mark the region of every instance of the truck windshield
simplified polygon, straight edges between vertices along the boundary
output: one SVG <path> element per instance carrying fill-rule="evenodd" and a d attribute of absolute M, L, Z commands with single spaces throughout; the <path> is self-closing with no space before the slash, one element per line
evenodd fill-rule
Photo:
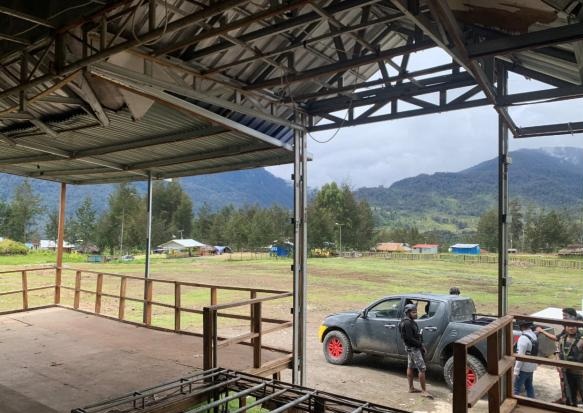
<path fill-rule="evenodd" d="M 470 299 L 466 300 L 452 300 L 451 305 L 452 310 L 451 319 L 453 321 L 466 321 L 472 319 L 473 314 L 476 312 L 474 302 Z"/>

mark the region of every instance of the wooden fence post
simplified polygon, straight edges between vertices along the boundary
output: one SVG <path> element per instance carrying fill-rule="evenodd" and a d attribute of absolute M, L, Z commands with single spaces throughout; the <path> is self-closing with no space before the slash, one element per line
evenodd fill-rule
<path fill-rule="evenodd" d="M 181 329 L 181 309 L 180 311 L 181 305 L 181 284 L 176 282 L 174 285 L 175 287 L 175 325 L 174 330 L 178 333 Z"/>
<path fill-rule="evenodd" d="M 103 277 L 103 273 L 102 275 L 101 273 L 97 275 L 96 288 L 95 314 L 100 314 L 101 310 L 102 297 Z"/>
<path fill-rule="evenodd" d="M 208 307 L 204 307 L 203 310 L 203 369 L 206 370 L 211 369 L 216 361 L 213 360 L 213 328 L 212 324 L 213 320 L 212 315 L 212 311 Z"/>
<path fill-rule="evenodd" d="M 210 292 L 210 305 L 216 305 L 217 303 L 217 288 L 215 287 L 211 287 Z"/>
<path fill-rule="evenodd" d="M 498 331 L 487 337 L 487 372 L 492 375 L 499 376 L 500 347 L 500 340 L 501 334 L 505 331 Z M 488 408 L 490 413 L 499 412 L 501 403 L 501 382 L 499 381 L 494 385 L 492 386 L 488 392 Z"/>
<path fill-rule="evenodd" d="M 258 334 L 258 336 L 251 339 L 251 341 L 253 348 L 253 367 L 257 368 L 261 367 L 262 362 L 261 357 L 261 338 L 262 327 L 261 302 L 253 303 L 252 320 L 252 332 Z"/>
<path fill-rule="evenodd" d="M 153 286 L 153 282 L 150 280 L 146 280 L 146 310 L 145 323 L 148 327 L 149 326 L 151 325 L 152 317 L 152 308 Z"/>
<path fill-rule="evenodd" d="M 466 413 L 468 410 L 468 399 L 466 383 L 467 377 L 467 350 L 464 344 L 458 343 L 454 343 L 453 350 L 454 363 L 453 374 L 453 404 L 452 411 L 455 413 Z"/>
<path fill-rule="evenodd" d="M 127 278 L 125 277 L 121 277 L 120 286 L 119 310 L 118 315 L 119 320 L 123 320 L 125 315 L 125 301 L 127 285 Z"/>
<path fill-rule="evenodd" d="M 75 283 L 74 302 L 74 308 L 78 310 L 80 303 L 80 298 L 81 278 L 81 271 L 76 271 Z"/>
<path fill-rule="evenodd" d="M 254 319 L 254 307 L 252 303 L 250 306 L 250 330 L 253 331 Z M 257 296 L 257 292 L 255 291 L 250 291 L 250 299 L 255 299 Z"/>
<path fill-rule="evenodd" d="M 27 271 L 22 271 L 22 292 L 23 308 L 24 310 L 28 309 L 28 294 Z"/>

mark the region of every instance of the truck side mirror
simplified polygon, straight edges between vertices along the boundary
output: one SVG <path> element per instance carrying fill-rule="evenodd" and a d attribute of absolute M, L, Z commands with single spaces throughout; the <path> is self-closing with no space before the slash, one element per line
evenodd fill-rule
<path fill-rule="evenodd" d="M 358 317 L 365 319 L 367 318 L 367 313 L 366 309 L 364 309 L 359 312 Z"/>

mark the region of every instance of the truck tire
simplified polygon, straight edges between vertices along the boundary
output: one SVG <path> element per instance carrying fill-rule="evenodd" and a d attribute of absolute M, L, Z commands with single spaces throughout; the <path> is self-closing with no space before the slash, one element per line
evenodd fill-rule
<path fill-rule="evenodd" d="M 476 357 L 469 354 L 467 356 L 467 366 L 466 385 L 468 390 L 473 387 L 479 378 L 486 374 L 486 369 L 482 362 Z M 450 390 L 454 389 L 453 388 L 453 361 L 454 359 L 452 355 L 447 361 L 444 366 L 443 372 L 446 383 Z"/>
<path fill-rule="evenodd" d="M 340 365 L 349 363 L 352 359 L 353 351 L 350 341 L 344 332 L 336 330 L 326 333 L 323 343 L 323 350 L 326 360 L 330 363 Z"/>

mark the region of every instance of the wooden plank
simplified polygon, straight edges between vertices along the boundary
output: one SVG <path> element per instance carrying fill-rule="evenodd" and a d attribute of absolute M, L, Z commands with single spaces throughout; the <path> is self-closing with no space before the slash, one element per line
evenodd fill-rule
<path fill-rule="evenodd" d="M 519 406 L 527 406 L 537 408 L 542 410 L 540 411 L 544 411 L 551 412 L 549 411 L 559 412 L 572 413 L 577 412 L 581 413 L 581 409 L 577 407 L 573 406 L 561 405 L 553 403 L 547 402 L 542 401 L 538 399 L 533 399 L 522 396 L 512 396 L 516 399 Z"/>
<path fill-rule="evenodd" d="M 258 336 L 251 339 L 251 342 L 253 346 L 253 367 L 257 368 L 261 367 L 262 362 L 261 357 L 261 345 L 262 337 L 261 335 L 262 331 L 262 327 L 261 312 L 262 314 L 261 302 L 253 303 L 252 332 L 258 334 Z"/>
<path fill-rule="evenodd" d="M 213 367 L 213 362 L 212 358 L 213 352 L 213 340 L 212 333 L 213 329 L 212 322 L 212 310 L 206 306 L 203 310 L 203 369 L 207 370 Z"/>
<path fill-rule="evenodd" d="M 499 339 L 503 331 L 498 330 L 487 337 L 487 368 L 488 374 L 496 378 L 496 380 L 487 391 L 488 395 L 488 409 L 489 413 L 498 413 L 501 403 L 501 389 L 499 364 L 500 356 L 500 348 L 501 348 Z M 471 399 L 472 393 L 470 392 L 469 398 Z M 480 378 L 478 383 L 484 379 Z"/>
<path fill-rule="evenodd" d="M 78 310 L 80 303 L 80 296 L 81 290 L 80 292 L 81 286 L 81 271 L 76 271 L 75 282 L 74 304 L 74 308 Z"/>
<path fill-rule="evenodd" d="M 513 398 L 506 398 L 502 404 L 501 403 L 499 412 L 502 413 L 511 413 L 515 408 L 517 404 L 517 400 Z"/>
<path fill-rule="evenodd" d="M 505 358 L 513 357 L 514 353 L 513 348 L 513 327 L 512 323 L 505 326 L 504 343 L 503 342 Z M 513 394 L 513 369 L 509 368 L 506 372 L 505 388 L 503 392 L 503 397 L 510 398 Z"/>
<path fill-rule="evenodd" d="M 217 289 L 216 287 L 212 287 L 210 290 L 210 302 L 211 306 L 217 305 Z"/>
<path fill-rule="evenodd" d="M 101 310 L 102 298 L 103 278 L 103 274 L 99 274 L 97 275 L 96 288 L 95 313 L 100 315 Z"/>
<path fill-rule="evenodd" d="M 152 307 L 153 285 L 153 281 L 151 280 L 146 280 L 146 291 L 145 314 L 145 323 L 148 327 L 149 326 L 151 325 L 152 317 Z"/>
<path fill-rule="evenodd" d="M 453 348 L 454 365 L 453 372 L 453 404 L 452 411 L 455 413 L 466 413 L 468 410 L 468 398 L 466 386 L 467 365 L 467 348 L 463 343 L 455 342 Z"/>
<path fill-rule="evenodd" d="M 269 296 L 246 300 L 218 305 L 213 306 L 213 309 L 218 310 L 229 308 L 238 307 L 249 304 L 253 304 L 258 302 L 262 302 L 274 300 L 282 298 L 291 297 L 293 294 L 290 292 L 285 292 L 283 293 L 275 294 Z"/>
<path fill-rule="evenodd" d="M 254 307 L 252 303 L 250 306 L 250 330 L 253 331 L 253 320 L 254 314 L 253 316 Z M 255 291 L 251 291 L 250 294 L 250 299 L 252 300 L 256 298 L 257 298 L 257 292 Z"/>
<path fill-rule="evenodd" d="M 27 275 L 27 271 L 22 271 L 21 275 L 22 277 L 22 295 L 23 309 L 28 309 L 28 288 Z"/>
<path fill-rule="evenodd" d="M 125 302 L 126 298 L 127 282 L 127 277 L 122 277 L 120 283 L 119 305 L 118 318 L 123 321 L 125 314 Z"/>
<path fill-rule="evenodd" d="M 498 383 L 499 377 L 494 375 L 486 374 L 480 378 L 471 389 L 468 395 L 468 406 L 472 407 L 489 391 L 492 386 Z M 499 403 L 497 407 L 498 410 Z"/>
<path fill-rule="evenodd" d="M 181 287 L 180 283 L 175 283 L 175 311 L 175 315 L 174 330 L 178 333 L 181 329 Z"/>
<path fill-rule="evenodd" d="M 546 365 L 557 367 L 561 367 L 565 368 L 583 370 L 583 363 L 579 362 L 567 361 L 554 359 L 550 359 L 542 357 L 535 356 L 519 355 L 514 355 L 516 360 Z"/>
<path fill-rule="evenodd" d="M 507 325 L 512 324 L 513 320 L 512 316 L 507 315 L 498 319 L 483 327 L 474 333 L 464 337 L 456 342 L 463 344 L 468 347 L 470 347 L 476 344 L 494 332 L 505 327 Z"/>

